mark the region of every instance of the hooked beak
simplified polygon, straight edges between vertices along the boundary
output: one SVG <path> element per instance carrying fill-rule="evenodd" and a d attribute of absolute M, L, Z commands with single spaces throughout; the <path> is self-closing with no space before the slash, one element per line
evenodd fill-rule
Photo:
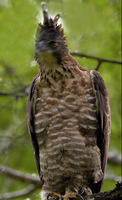
<path fill-rule="evenodd" d="M 46 51 L 51 51 L 48 45 L 43 41 L 40 42 L 35 45 L 35 51 L 39 52 Z"/>
<path fill-rule="evenodd" d="M 54 57 L 52 49 L 48 46 L 49 45 L 44 42 L 45 41 L 40 41 L 42 42 L 39 42 L 35 44 L 34 55 L 35 59 L 38 63 L 47 67 L 48 69 L 48 67 L 52 67 L 53 68 L 57 62 L 57 60 L 55 56 Z"/>
<path fill-rule="evenodd" d="M 34 52 L 34 56 L 37 61 L 37 57 L 38 58 L 42 55 L 43 51 L 44 53 L 48 52 L 46 53 L 51 52 L 51 50 L 47 44 L 43 41 L 39 42 L 35 44 Z"/>

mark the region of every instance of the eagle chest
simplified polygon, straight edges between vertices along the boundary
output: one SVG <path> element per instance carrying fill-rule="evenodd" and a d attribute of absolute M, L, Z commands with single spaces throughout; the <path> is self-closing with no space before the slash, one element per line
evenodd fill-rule
<path fill-rule="evenodd" d="M 83 75 L 81 81 L 81 77 L 77 78 L 78 79 L 73 78 L 68 80 L 65 88 L 60 94 L 59 86 L 57 82 L 55 89 L 47 86 L 45 87 L 37 87 L 35 94 L 35 105 L 34 109 L 35 113 L 35 130 L 40 150 L 40 164 L 42 172 L 46 175 L 47 173 L 51 174 L 48 176 L 53 176 L 52 170 L 58 169 L 58 173 L 63 174 L 64 176 L 70 174 L 71 170 L 75 173 L 82 175 L 81 171 L 85 170 L 87 166 L 86 160 L 90 159 L 96 152 L 96 147 L 90 149 L 89 147 L 96 143 L 97 120 L 96 115 L 96 103 L 95 96 L 90 79 L 87 75 Z M 78 165 L 74 167 L 74 163 Z M 66 174 L 64 175 L 64 171 Z"/>

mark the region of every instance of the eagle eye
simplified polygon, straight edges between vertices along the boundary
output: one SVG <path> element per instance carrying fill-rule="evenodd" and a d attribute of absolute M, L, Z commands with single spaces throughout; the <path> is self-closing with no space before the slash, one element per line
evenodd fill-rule
<path fill-rule="evenodd" d="M 49 46 L 54 49 L 55 48 L 57 47 L 57 43 L 53 41 L 51 41 L 50 43 L 49 41 Z"/>

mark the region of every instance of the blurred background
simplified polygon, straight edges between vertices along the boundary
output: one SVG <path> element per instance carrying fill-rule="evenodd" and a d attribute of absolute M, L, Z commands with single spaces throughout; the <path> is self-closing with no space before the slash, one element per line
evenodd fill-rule
<path fill-rule="evenodd" d="M 0 0 L 0 164 L 24 173 L 37 174 L 37 171 L 30 139 L 27 127 L 27 97 L 30 84 L 35 76 L 38 72 L 38 67 L 34 61 L 33 53 L 35 33 L 37 27 L 37 23 L 42 22 L 41 4 L 41 0 Z M 121 60 L 121 30 L 120 26 L 121 22 L 121 0 L 104 0 L 100 1 L 96 0 L 45 0 L 51 17 L 60 12 L 62 17 L 60 21 L 63 24 L 64 30 L 68 40 L 68 44 L 70 51 L 75 51 L 90 55 L 112 59 Z M 104 79 L 108 90 L 111 108 L 112 120 L 110 146 L 109 150 L 110 154 L 120 155 L 121 149 L 121 65 L 116 63 L 108 62 L 103 62 L 98 70 Z M 16 178 L 16 179 L 11 178 L 7 175 L 0 173 L 0 195 L 9 192 L 13 192 L 24 189 L 28 186 L 28 184 Z M 113 162 L 108 162 L 106 173 L 106 179 L 104 183 L 102 191 L 113 189 L 117 180 L 120 180 L 121 168 L 119 164 Z M 90 70 L 95 69 L 99 61 L 95 59 L 90 59 L 85 57 L 75 56 L 76 60 L 85 68 Z M 32 199 L 36 200 L 40 198 L 40 189 L 38 189 L 24 197 L 14 198 L 18 200 L 28 200 Z"/>

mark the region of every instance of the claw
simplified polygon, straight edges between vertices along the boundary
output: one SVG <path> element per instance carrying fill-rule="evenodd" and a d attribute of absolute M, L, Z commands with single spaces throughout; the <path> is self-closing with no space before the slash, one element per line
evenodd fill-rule
<path fill-rule="evenodd" d="M 78 192 L 76 195 L 78 198 L 79 196 L 81 200 L 85 200 L 84 199 Z"/>
<path fill-rule="evenodd" d="M 74 200 L 72 199 L 77 200 L 84 200 L 84 198 L 78 193 L 71 193 L 65 194 L 63 197 L 61 194 L 54 192 L 50 192 L 49 194 L 48 192 L 47 199 L 48 200 L 50 200 L 49 196 L 50 197 L 54 197 L 54 200 Z"/>
<path fill-rule="evenodd" d="M 63 200 L 63 199 L 62 195 L 59 194 L 55 192 L 50 192 L 47 196 L 47 200 L 50 200 L 49 197 L 53 197 L 59 200 Z"/>
<path fill-rule="evenodd" d="M 64 197 L 63 200 L 68 200 L 72 199 L 79 200 L 84 200 L 84 198 L 78 193 L 69 193 L 71 194 L 66 194 L 62 197 Z"/>

